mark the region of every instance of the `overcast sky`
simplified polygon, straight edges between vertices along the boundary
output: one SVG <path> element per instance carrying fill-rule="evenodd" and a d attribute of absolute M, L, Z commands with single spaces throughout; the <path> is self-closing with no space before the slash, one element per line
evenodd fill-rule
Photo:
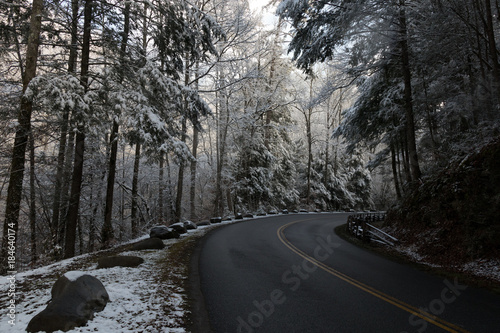
<path fill-rule="evenodd" d="M 277 18 L 274 14 L 276 8 L 272 7 L 268 9 L 264 12 L 262 12 L 262 22 L 267 26 L 275 26 L 273 25 L 277 23 Z M 249 0 L 249 5 L 251 10 L 260 13 L 262 8 L 270 2 L 270 0 Z"/>
<path fill-rule="evenodd" d="M 252 10 L 259 9 L 266 5 L 269 1 L 270 0 L 249 0 L 249 5 Z"/>

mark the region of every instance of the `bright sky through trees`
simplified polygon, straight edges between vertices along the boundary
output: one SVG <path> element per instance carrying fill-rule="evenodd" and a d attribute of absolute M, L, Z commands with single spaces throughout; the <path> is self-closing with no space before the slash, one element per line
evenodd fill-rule
<path fill-rule="evenodd" d="M 273 6 L 269 8 L 263 9 L 270 1 L 271 0 L 250 0 L 249 5 L 251 10 L 260 14 L 262 14 L 262 23 L 267 26 L 271 26 L 270 27 L 274 26 L 277 21 L 277 16 L 273 15 L 275 14 L 275 7 Z"/>

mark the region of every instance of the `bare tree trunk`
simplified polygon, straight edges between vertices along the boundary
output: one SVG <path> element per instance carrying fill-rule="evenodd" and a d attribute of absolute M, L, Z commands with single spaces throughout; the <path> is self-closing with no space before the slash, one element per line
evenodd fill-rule
<path fill-rule="evenodd" d="M 329 101 L 327 105 L 326 122 L 326 126 L 325 147 L 325 165 L 323 177 L 323 182 L 326 188 L 327 186 L 328 188 L 328 184 L 330 177 L 329 173 L 330 155 L 330 132 L 333 126 L 332 123 L 330 111 L 330 103 Z"/>
<path fill-rule="evenodd" d="M 105 209 L 104 216 L 104 221 L 101 235 L 104 246 L 107 247 L 115 239 L 112 222 L 112 216 L 114 196 L 114 189 L 116 174 L 116 167 L 118 148 L 118 137 L 119 131 L 118 114 L 113 120 L 113 125 L 110 138 L 111 148 L 109 164 Z M 120 83 L 124 80 L 125 55 L 129 36 L 130 26 L 130 2 L 126 0 L 124 10 L 124 27 L 121 44 L 120 53 L 120 66 L 122 67 L 120 73 Z"/>
<path fill-rule="evenodd" d="M 192 151 L 192 154 L 194 159 L 191 163 L 190 168 L 191 179 L 190 184 L 190 219 L 194 221 L 197 219 L 196 204 L 196 192 L 197 170 L 197 153 L 199 141 L 199 133 L 198 124 L 193 125 Z M 195 74 L 198 78 L 199 66 L 199 61 L 196 64 L 196 69 Z M 198 79 L 195 82 L 195 90 L 198 91 Z"/>
<path fill-rule="evenodd" d="M 59 237 L 59 232 L 60 228 L 59 223 L 61 208 L 62 192 L 64 176 L 65 156 L 66 149 L 69 124 L 69 109 L 66 108 L 63 112 L 63 118 L 61 122 L 61 130 L 60 135 L 58 156 L 56 176 L 55 180 L 52 211 L 52 221 L 51 226 L 52 230 L 53 244 L 54 246 L 61 245 L 61 237 Z"/>
<path fill-rule="evenodd" d="M 78 239 L 79 249 L 81 253 L 84 251 L 83 235 L 82 224 L 81 216 L 78 216 L 77 231 L 78 229 Z"/>
<path fill-rule="evenodd" d="M 175 205 L 175 216 L 176 222 L 180 221 L 182 214 L 182 200 L 183 194 L 184 176 L 185 162 L 181 159 L 179 166 L 178 178 L 177 187 L 177 193 Z M 187 99 L 185 102 L 185 114 L 182 119 L 181 132 L 182 130 L 181 140 L 184 144 L 186 142 L 187 134 L 186 136 L 187 128 L 187 122 L 186 118 L 188 105 Z M 189 83 L 190 74 L 190 70 L 188 62 L 189 57 L 186 55 L 186 60 L 184 78 L 184 84 L 187 86 Z"/>
<path fill-rule="evenodd" d="M 68 107 L 63 110 L 63 114 L 61 126 L 58 155 L 57 169 L 54 189 L 52 213 L 52 223 L 51 223 L 53 242 L 54 247 L 58 246 L 62 246 L 62 238 L 59 232 L 60 228 L 60 221 L 61 206 L 63 182 L 64 178 L 65 153 L 67 141 L 70 111 Z M 76 73 L 77 53 L 77 48 L 78 38 L 77 34 L 78 30 L 78 8 L 79 10 L 78 0 L 72 0 L 71 43 L 68 64 L 68 73 Z"/>
<path fill-rule="evenodd" d="M 114 234 L 112 222 L 113 201 L 114 197 L 114 188 L 116 173 L 116 166 L 118 146 L 118 137 L 119 125 L 115 118 L 113 121 L 113 125 L 111 133 L 110 138 L 111 147 L 107 181 L 106 194 L 104 214 L 104 221 L 103 226 L 101 232 L 101 240 L 105 247 L 109 246 L 109 244 L 114 238 Z"/>
<path fill-rule="evenodd" d="M 404 157 L 404 147 L 403 147 L 397 143 L 395 147 L 396 151 L 396 160 L 398 172 L 399 180 L 400 185 L 406 184 L 403 178 L 403 172 L 404 170 L 406 174 L 407 174 L 405 166 Z M 402 194 L 404 191 L 404 187 L 401 186 Z M 402 169 L 402 164 L 403 166 L 403 170 Z"/>
<path fill-rule="evenodd" d="M 193 141 L 192 154 L 194 159 L 191 163 L 191 167 L 190 171 L 191 175 L 190 192 L 190 217 L 194 222 L 197 218 L 196 205 L 196 184 L 197 162 L 197 153 L 199 137 L 199 131 L 197 127 L 198 126 L 194 126 L 193 131 Z"/>
<path fill-rule="evenodd" d="M 14 264 L 6 265 L 7 259 L 12 253 L 8 248 L 15 248 L 15 240 L 10 242 L 8 236 L 10 235 L 17 239 L 19 217 L 25 167 L 25 157 L 29 134 L 31 129 L 32 100 L 28 99 L 23 96 L 20 101 L 20 110 L 18 116 L 18 125 L 16 131 L 11 163 L 9 183 L 6 204 L 5 218 L 3 231 L 2 250 L 2 264 L 0 268 L 0 274 L 9 270 L 15 270 Z M 39 43 L 39 38 L 41 30 L 41 22 L 43 7 L 43 0 L 33 0 L 32 12 L 30 22 L 30 30 L 27 47 L 25 72 L 23 74 L 23 95 L 27 88 L 31 80 L 35 77 L 37 67 Z"/>
<path fill-rule="evenodd" d="M 311 119 L 313 110 L 311 105 L 307 110 L 308 111 L 304 111 L 304 114 L 306 122 L 306 126 L 307 146 L 308 151 L 307 174 L 307 181 L 306 198 L 306 202 L 309 206 L 310 202 L 311 188 L 312 160 L 313 158 L 312 151 L 312 136 Z M 312 102 L 313 88 L 313 82 L 314 78 L 311 75 L 310 90 L 310 103 Z"/>
<path fill-rule="evenodd" d="M 76 231 L 79 212 L 81 186 L 83 179 L 83 169 L 85 142 L 85 132 L 84 119 L 79 119 L 79 123 L 76 136 L 74 160 L 70 199 L 66 224 L 64 258 L 72 258 L 75 254 Z M 86 0 L 84 11 L 84 31 L 82 48 L 81 71 L 81 83 L 86 92 L 88 88 L 88 75 L 90 52 L 91 23 L 92 17 L 92 4 L 93 0 Z"/>
<path fill-rule="evenodd" d="M 36 230 L 36 203 L 35 180 L 35 146 L 33 134 L 31 131 L 29 140 L 30 142 L 30 197 L 29 199 L 30 203 L 29 210 L 29 214 L 31 237 L 31 262 L 34 263 L 37 261 Z"/>
<path fill-rule="evenodd" d="M 267 150 L 271 149 L 270 148 L 271 130 L 271 122 L 274 114 L 272 105 L 273 103 L 273 91 L 275 82 L 276 72 L 276 62 L 281 54 L 281 44 L 279 41 L 279 37 L 281 30 L 282 23 L 282 19 L 280 18 L 277 26 L 275 32 L 271 57 L 270 64 L 269 76 L 267 84 L 267 92 L 268 96 L 265 114 L 264 139 L 264 144 Z"/>
<path fill-rule="evenodd" d="M 229 125 L 229 116 L 230 118 L 228 97 L 226 93 L 222 93 L 223 98 L 220 98 L 219 111 L 217 121 L 218 122 L 217 129 L 217 154 L 216 159 L 217 159 L 216 182 L 216 191 L 214 215 L 218 216 L 222 216 L 224 212 L 224 204 L 223 195 L 224 195 L 222 174 L 225 167 L 226 161 L 227 136 Z"/>
<path fill-rule="evenodd" d="M 91 204 L 92 213 L 90 218 L 89 221 L 89 230 L 88 251 L 92 253 L 95 249 L 95 231 L 96 227 L 95 226 L 98 213 L 98 208 L 100 204 L 95 200 L 94 199 L 94 193 L 97 192 L 96 198 L 97 196 L 98 200 L 101 196 L 100 190 L 96 191 L 92 188 L 90 194 L 89 200 Z M 94 183 L 94 175 L 91 175 L 90 183 Z"/>
<path fill-rule="evenodd" d="M 174 187 L 172 183 L 172 175 L 170 162 L 168 154 L 166 154 L 165 157 L 165 161 L 167 173 L 167 199 L 166 201 L 168 205 L 167 208 L 166 213 L 166 217 L 167 221 L 171 222 L 175 217 L 174 211 L 175 209 L 175 205 L 173 191 Z"/>
<path fill-rule="evenodd" d="M 175 204 L 175 222 L 181 221 L 182 213 L 182 203 L 183 193 L 184 179 L 184 175 L 185 163 L 181 160 L 179 164 L 178 178 L 177 185 L 177 192 Z M 185 142 L 186 140 L 186 134 L 187 127 L 186 120 L 187 119 L 183 118 L 182 123 L 182 141 Z"/>
<path fill-rule="evenodd" d="M 162 151 L 160 154 L 159 166 L 159 170 L 158 203 L 159 210 L 158 217 L 158 222 L 161 224 L 165 223 L 164 216 L 164 194 L 165 190 L 164 171 L 164 167 L 165 161 L 164 154 Z"/>
<path fill-rule="evenodd" d="M 132 238 L 135 238 L 138 234 L 139 229 L 138 206 L 138 191 L 139 175 L 141 152 L 141 143 L 137 141 L 135 151 L 133 172 L 132 187 L 131 210 L 131 230 Z M 148 24 L 148 17 L 147 13 L 149 7 L 147 2 L 144 3 L 143 14 L 142 39 L 142 49 L 145 58 L 147 50 Z"/>
<path fill-rule="evenodd" d="M 394 183 L 396 191 L 397 198 L 398 200 L 402 198 L 402 196 L 399 182 L 398 177 L 398 173 L 396 157 L 396 152 L 394 146 L 395 145 L 391 143 L 390 150 L 391 148 L 391 162 L 393 175 Z"/>
<path fill-rule="evenodd" d="M 223 203 L 222 174 L 224 166 L 227 128 L 227 123 L 222 124 L 222 112 L 225 111 L 227 116 L 228 112 L 227 108 L 227 104 L 223 103 L 223 99 L 226 95 L 224 89 L 217 89 L 216 94 L 216 101 L 215 105 L 216 109 L 215 113 L 216 121 L 216 174 L 215 187 L 214 210 L 213 212 L 214 216 L 221 216 L 223 213 Z M 216 72 L 218 84 L 224 80 L 224 75 L 218 67 L 217 74 Z"/>
<path fill-rule="evenodd" d="M 72 131 L 68 131 L 68 142 L 66 148 L 65 161 L 63 173 L 63 182 L 61 192 L 61 211 L 59 215 L 58 229 L 57 234 L 58 239 L 57 243 L 61 246 L 57 251 L 56 256 L 62 256 L 62 249 L 64 248 L 66 227 L 66 220 L 68 212 L 69 207 L 70 195 L 70 190 L 72 175 L 72 167 L 74 159 L 75 147 L 76 133 Z"/>
<path fill-rule="evenodd" d="M 133 177 L 132 182 L 132 188 L 131 211 L 131 230 L 133 238 L 137 236 L 138 232 L 138 213 L 137 215 L 138 207 L 138 183 L 139 171 L 141 151 L 141 147 L 140 143 L 137 143 L 136 146 L 134 161 Z"/>
<path fill-rule="evenodd" d="M 486 14 L 486 29 L 488 39 L 489 51 L 492 64 L 492 69 L 494 78 L 495 90 L 496 94 L 500 95 L 500 65 L 498 59 L 498 51 L 496 45 L 495 35 L 495 31 L 493 23 L 493 18 L 491 6 L 491 0 L 485 0 Z"/>
<path fill-rule="evenodd" d="M 421 175 L 421 171 L 419 166 L 416 142 L 415 128 L 413 106 L 412 93 L 411 74 L 409 56 L 408 42 L 406 18 L 405 4 L 405 0 L 400 0 L 400 18 L 399 16 L 400 32 L 401 62 L 404 81 L 404 104 L 406 119 L 406 133 L 409 156 L 410 172 L 412 181 L 417 181 Z"/>

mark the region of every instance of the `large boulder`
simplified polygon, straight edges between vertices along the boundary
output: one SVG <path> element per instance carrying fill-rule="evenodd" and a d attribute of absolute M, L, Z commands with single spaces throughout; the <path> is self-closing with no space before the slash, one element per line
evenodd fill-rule
<path fill-rule="evenodd" d="M 177 222 L 179 223 L 175 223 L 171 225 L 170 224 L 170 228 L 177 232 L 177 233 L 182 234 L 186 233 L 187 231 L 187 229 L 183 222 Z"/>
<path fill-rule="evenodd" d="M 209 226 L 210 224 L 210 222 L 208 221 L 200 221 L 202 222 L 197 222 L 197 226 L 199 227 L 200 226 Z"/>
<path fill-rule="evenodd" d="M 108 257 L 98 258 L 98 264 L 97 269 L 104 268 L 110 268 L 119 266 L 120 267 L 136 267 L 144 262 L 144 259 L 140 257 L 134 256 L 112 256 Z"/>
<path fill-rule="evenodd" d="M 222 221 L 222 217 L 214 217 L 210 218 L 210 223 L 214 224 L 215 223 L 221 223 Z"/>
<path fill-rule="evenodd" d="M 60 330 L 65 332 L 77 327 L 86 325 L 87 321 L 92 319 L 95 313 L 103 310 L 109 300 L 109 296 L 103 284 L 96 278 L 90 275 L 79 272 L 68 272 L 56 281 L 51 291 L 52 299 L 45 309 L 34 317 L 29 323 L 27 328 L 27 332 L 52 332 Z"/>
<path fill-rule="evenodd" d="M 185 226 L 187 230 L 192 230 L 197 229 L 197 225 L 194 222 L 190 221 L 185 221 L 184 223 L 184 227 Z"/>
<path fill-rule="evenodd" d="M 131 244 L 128 248 L 128 250 L 132 251 L 136 251 L 152 249 L 162 249 L 166 246 L 165 245 L 161 239 L 159 238 L 154 237 L 154 238 L 145 239 L 141 241 Z"/>
<path fill-rule="evenodd" d="M 153 238 L 166 239 L 179 238 L 179 232 L 176 231 L 165 226 L 154 226 L 150 231 L 150 237 Z"/>

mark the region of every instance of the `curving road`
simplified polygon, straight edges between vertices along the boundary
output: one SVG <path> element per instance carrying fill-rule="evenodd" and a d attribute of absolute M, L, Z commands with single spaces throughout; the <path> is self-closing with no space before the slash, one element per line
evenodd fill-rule
<path fill-rule="evenodd" d="M 500 296 L 483 290 L 464 285 L 460 281 L 433 276 L 406 265 L 396 263 L 346 242 L 335 235 L 333 229 L 347 220 L 347 214 L 301 214 L 276 216 L 233 224 L 217 229 L 206 236 L 201 247 L 197 264 L 201 291 L 204 297 L 209 322 L 199 331 L 204 333 L 210 331 L 218 333 L 233 332 L 305 333 L 328 332 L 500 332 Z"/>

